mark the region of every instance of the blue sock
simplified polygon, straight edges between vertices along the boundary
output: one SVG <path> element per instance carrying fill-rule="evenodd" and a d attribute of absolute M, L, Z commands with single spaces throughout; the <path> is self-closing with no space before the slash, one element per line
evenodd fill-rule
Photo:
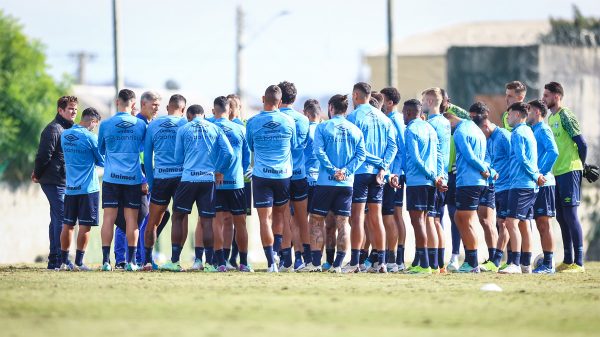
<path fill-rule="evenodd" d="M 232 249 L 227 248 L 226 250 L 224 247 L 223 252 L 223 253 L 225 260 L 228 260 L 230 256 L 231 250 Z"/>
<path fill-rule="evenodd" d="M 68 259 L 69 251 L 67 251 L 61 250 L 61 263 L 67 264 L 68 263 Z"/>
<path fill-rule="evenodd" d="M 136 261 L 135 260 L 137 249 L 137 247 L 135 246 L 128 246 L 127 250 L 128 254 L 127 259 L 128 263 L 132 263 L 132 261 Z"/>
<path fill-rule="evenodd" d="M 335 257 L 336 259 L 335 248 L 326 248 L 326 259 L 327 263 L 332 264 L 333 266 L 334 262 Z"/>
<path fill-rule="evenodd" d="M 521 252 L 519 251 L 515 251 L 517 252 L 512 252 L 513 254 L 513 261 L 512 263 L 516 265 L 520 265 L 521 259 Z"/>
<path fill-rule="evenodd" d="M 385 250 L 376 250 L 377 256 L 377 261 L 380 266 L 386 263 L 386 254 Z"/>
<path fill-rule="evenodd" d="M 356 249 L 351 249 L 351 256 L 350 265 L 353 266 L 359 264 L 359 260 L 360 250 Z"/>
<path fill-rule="evenodd" d="M 574 247 L 574 251 L 575 255 L 574 259 L 574 263 L 580 266 L 583 266 L 583 246 L 577 246 L 579 247 Z"/>
<path fill-rule="evenodd" d="M 378 250 L 372 249 L 367 259 L 373 264 L 373 263 L 377 262 L 378 256 Z"/>
<path fill-rule="evenodd" d="M 531 263 L 531 259 L 532 253 L 530 252 L 522 252 L 521 255 L 520 261 L 521 265 L 525 266 L 529 266 Z"/>
<path fill-rule="evenodd" d="M 81 250 L 76 250 L 75 265 L 79 266 L 83 265 L 83 259 L 85 252 Z"/>
<path fill-rule="evenodd" d="M 566 206 L 562 207 L 564 219 L 568 226 L 572 242 L 574 253 L 574 263 L 580 266 L 583 266 L 583 238 L 582 227 L 577 214 L 578 206 Z"/>
<path fill-rule="evenodd" d="M 291 266 L 292 266 L 293 262 L 292 261 L 292 256 L 291 247 L 289 248 L 282 249 L 282 257 L 283 265 L 287 268 Z"/>
<path fill-rule="evenodd" d="M 215 251 L 215 255 L 217 262 L 218 266 L 223 266 L 225 265 L 224 250 L 222 249 L 220 249 Z"/>
<path fill-rule="evenodd" d="M 368 254 L 367 250 L 361 249 L 360 252 L 359 260 L 359 264 L 364 264 L 368 256 Z"/>
<path fill-rule="evenodd" d="M 466 255 L 466 260 L 469 264 L 470 266 L 474 268 L 478 266 L 478 260 L 477 251 L 476 249 L 474 250 L 467 250 L 465 251 Z"/>
<path fill-rule="evenodd" d="M 563 262 L 566 264 L 572 264 L 574 260 L 573 257 L 573 248 L 572 246 L 570 247 L 566 247 L 564 250 L 564 257 Z"/>
<path fill-rule="evenodd" d="M 417 264 L 418 265 L 419 265 L 423 268 L 428 268 L 429 266 L 429 261 L 427 252 L 426 248 L 416 248 L 416 252 L 415 257 Z"/>
<path fill-rule="evenodd" d="M 304 244 L 302 245 L 303 249 L 303 255 L 304 261 L 311 261 L 311 249 L 310 244 Z"/>
<path fill-rule="evenodd" d="M 445 248 L 438 248 L 437 251 L 438 264 L 440 268 L 443 268 L 444 266 L 445 252 Z"/>
<path fill-rule="evenodd" d="M 455 205 L 447 205 L 451 222 L 451 235 L 452 249 L 451 253 L 457 255 L 459 254 L 460 250 L 461 238 L 460 233 L 456 224 L 454 220 L 454 215 L 456 211 L 456 209 Z"/>
<path fill-rule="evenodd" d="M 143 263 L 145 264 L 154 262 L 152 260 L 152 254 L 153 248 L 151 247 L 145 247 L 145 261 Z"/>
<path fill-rule="evenodd" d="M 573 241 L 571 237 L 571 234 L 568 223 L 566 221 L 564 215 L 564 208 L 559 205 L 556 209 L 556 219 L 560 226 L 561 234 L 563 243 L 564 255 L 563 262 L 566 264 L 573 264 Z M 556 204 L 561 205 L 562 200 L 560 200 L 558 194 L 556 196 Z"/>
<path fill-rule="evenodd" d="M 263 249 L 264 250 L 268 265 L 270 268 L 274 261 L 273 260 L 273 246 L 264 246 Z"/>
<path fill-rule="evenodd" d="M 428 257 L 429 261 L 429 265 L 432 269 L 436 269 L 438 268 L 437 257 L 437 248 L 426 248 L 427 250 Z"/>
<path fill-rule="evenodd" d="M 182 250 L 182 246 L 178 245 L 172 244 L 172 254 L 171 261 L 172 263 L 176 263 L 179 262 L 180 258 L 180 255 Z"/>
<path fill-rule="evenodd" d="M 202 260 L 204 252 L 204 247 L 196 247 L 194 248 L 195 254 L 195 259 L 203 261 Z M 209 263 L 209 261 L 206 262 Z"/>
<path fill-rule="evenodd" d="M 231 263 L 235 265 L 235 263 L 237 259 L 239 251 L 239 248 L 235 239 L 234 237 L 234 239 L 232 243 L 232 247 L 230 257 L 229 259 Z M 235 237 L 235 235 L 233 236 Z M 234 232 L 235 234 L 235 231 Z"/>
<path fill-rule="evenodd" d="M 503 256 L 503 251 L 498 249 L 497 249 L 495 253 L 494 257 L 492 261 L 496 267 L 499 267 Z"/>
<path fill-rule="evenodd" d="M 303 253 L 299 251 L 296 250 L 294 253 L 295 259 L 296 262 L 303 259 Z"/>
<path fill-rule="evenodd" d="M 397 246 L 396 263 L 399 265 L 404 263 L 404 249 L 405 251 L 404 245 L 399 245 Z"/>
<path fill-rule="evenodd" d="M 109 259 L 110 253 L 110 246 L 102 246 L 103 262 L 101 263 L 110 263 L 110 257 Z"/>
<path fill-rule="evenodd" d="M 347 253 L 343 252 L 338 251 L 336 254 L 335 259 L 332 265 L 334 266 L 332 267 L 338 267 L 342 264 L 346 254 Z"/>
<path fill-rule="evenodd" d="M 243 252 L 239 251 L 238 250 L 240 259 L 240 264 L 242 264 L 248 266 L 247 257 L 247 252 Z"/>
<path fill-rule="evenodd" d="M 312 250 L 311 253 L 311 259 L 313 266 L 320 266 L 321 264 L 322 254 L 321 250 Z"/>
<path fill-rule="evenodd" d="M 205 253 L 206 263 L 210 264 L 214 266 L 216 264 L 214 252 L 214 247 L 210 246 L 211 247 L 205 247 L 204 252 L 205 250 Z"/>
<path fill-rule="evenodd" d="M 275 234 L 274 237 L 273 251 L 277 253 L 278 254 L 280 254 L 281 247 L 283 239 L 283 235 L 279 234 Z"/>
<path fill-rule="evenodd" d="M 488 252 L 489 256 L 488 260 L 490 261 L 494 258 L 495 254 L 495 250 L 497 249 L 493 248 L 488 248 Z"/>
<path fill-rule="evenodd" d="M 386 262 L 389 263 L 395 263 L 396 259 L 396 256 L 394 251 L 392 250 L 387 250 L 385 251 L 386 255 Z"/>
<path fill-rule="evenodd" d="M 544 251 L 543 253 L 544 255 L 543 261 L 543 265 L 544 265 L 549 268 L 552 268 L 553 252 Z"/>

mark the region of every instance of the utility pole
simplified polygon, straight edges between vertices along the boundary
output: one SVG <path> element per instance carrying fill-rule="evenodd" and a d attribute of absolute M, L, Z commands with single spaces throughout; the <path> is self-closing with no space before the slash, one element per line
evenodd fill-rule
<path fill-rule="evenodd" d="M 121 52 L 120 29 L 119 22 L 120 24 L 120 0 L 113 0 L 113 36 L 114 58 L 114 76 L 115 98 L 118 94 L 119 90 L 123 88 L 124 84 L 122 75 Z"/>
<path fill-rule="evenodd" d="M 397 58 L 395 54 L 394 41 L 394 0 L 387 0 L 387 42 L 388 46 L 387 57 L 387 85 L 392 87 L 396 87 L 397 71 Z"/>
<path fill-rule="evenodd" d="M 244 28 L 244 13 L 241 5 L 238 5 L 236 9 L 236 58 L 235 87 L 236 93 L 240 98 L 243 101 L 245 93 L 243 89 L 243 56 L 245 40 Z"/>
<path fill-rule="evenodd" d="M 86 74 L 87 62 L 95 59 L 96 55 L 92 53 L 89 53 L 85 51 L 75 52 L 70 54 L 69 56 L 76 59 L 78 64 L 77 71 L 77 84 L 81 85 L 87 83 L 87 78 Z"/>

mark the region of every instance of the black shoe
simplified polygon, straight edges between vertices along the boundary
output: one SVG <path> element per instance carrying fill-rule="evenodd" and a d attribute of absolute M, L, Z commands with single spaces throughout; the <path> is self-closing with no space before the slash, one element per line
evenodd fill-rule
<path fill-rule="evenodd" d="M 126 263 L 124 262 L 120 262 L 115 265 L 115 269 L 118 270 L 124 270 L 126 265 Z"/>

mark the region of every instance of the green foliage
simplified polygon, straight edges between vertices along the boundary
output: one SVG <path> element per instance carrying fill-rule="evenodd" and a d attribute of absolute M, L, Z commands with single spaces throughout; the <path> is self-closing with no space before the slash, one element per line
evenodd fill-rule
<path fill-rule="evenodd" d="M 551 31 L 542 37 L 542 42 L 549 44 L 574 46 L 581 47 L 586 46 L 595 47 L 600 46 L 600 19 L 592 17 L 584 17 L 578 7 L 574 5 L 573 8 L 573 20 L 554 19 L 550 18 L 551 27 Z"/>
<path fill-rule="evenodd" d="M 14 183 L 26 181 L 31 174 L 41 131 L 46 124 L 51 121 L 56 112 L 56 100 L 68 90 L 66 84 L 57 84 L 47 72 L 46 59 L 41 42 L 30 39 L 23 34 L 21 25 L 13 18 L 0 11 L 0 179 Z"/>

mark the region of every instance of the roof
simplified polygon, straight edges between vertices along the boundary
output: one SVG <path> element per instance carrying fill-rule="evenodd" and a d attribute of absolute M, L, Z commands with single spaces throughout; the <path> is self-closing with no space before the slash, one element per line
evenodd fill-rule
<path fill-rule="evenodd" d="M 549 32 L 551 27 L 548 20 L 540 21 L 495 21 L 463 23 L 450 26 L 434 31 L 413 35 L 396 41 L 396 54 L 406 56 L 429 55 L 445 55 L 449 47 L 460 46 L 519 46 L 534 45 L 538 43 L 540 35 Z M 367 56 L 379 56 L 387 53 L 387 46 L 367 52 Z"/>

